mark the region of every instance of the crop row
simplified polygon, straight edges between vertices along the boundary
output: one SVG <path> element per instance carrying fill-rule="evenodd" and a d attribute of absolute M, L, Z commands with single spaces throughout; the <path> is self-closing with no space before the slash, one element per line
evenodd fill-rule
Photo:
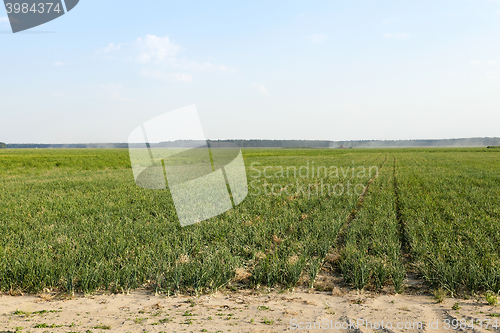
<path fill-rule="evenodd" d="M 398 156 L 398 172 L 397 177 L 399 184 L 401 215 L 405 223 L 405 234 L 412 257 L 412 261 L 418 272 L 430 285 L 444 288 L 454 293 L 464 290 L 476 291 L 481 290 L 492 290 L 496 292 L 500 289 L 500 262 L 499 258 L 500 230 L 500 205 L 499 192 L 500 178 L 497 172 L 500 154 L 474 153 L 469 152 L 455 153 L 451 152 L 438 154 L 434 152 L 415 154 L 402 154 Z"/>
<path fill-rule="evenodd" d="M 391 282 L 397 292 L 402 290 L 406 272 L 402 260 L 399 223 L 397 218 L 393 172 L 390 161 L 386 161 L 385 165 L 380 171 L 379 177 L 372 183 L 360 209 L 346 231 L 340 267 L 345 281 L 350 283 L 358 289 L 363 289 L 366 285 L 371 284 L 376 288 L 380 289 Z"/>

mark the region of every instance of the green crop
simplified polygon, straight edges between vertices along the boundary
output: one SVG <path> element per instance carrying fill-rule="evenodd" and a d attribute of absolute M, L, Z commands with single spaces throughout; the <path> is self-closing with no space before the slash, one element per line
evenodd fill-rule
<path fill-rule="evenodd" d="M 90 293 L 100 289 L 124 292 L 144 286 L 166 293 L 181 291 L 203 292 L 223 287 L 233 280 L 237 267 L 249 271 L 248 285 L 261 285 L 293 287 L 308 268 L 318 266 L 335 244 L 337 234 L 358 199 L 355 195 L 309 195 L 304 190 L 287 194 L 277 188 L 290 184 L 301 186 L 344 183 L 354 177 L 350 171 L 333 178 L 315 175 L 305 178 L 292 174 L 267 178 L 262 174 L 257 177 L 256 169 L 263 173 L 264 167 L 300 167 L 314 162 L 317 166 L 335 166 L 349 168 L 360 165 L 368 166 L 382 154 L 333 150 L 244 150 L 244 156 L 248 169 L 248 181 L 253 182 L 246 200 L 235 208 L 219 216 L 185 228 L 180 227 L 169 191 L 146 190 L 135 186 L 127 150 L 72 149 L 64 150 L 1 150 L 0 156 L 0 230 L 3 236 L 0 240 L 0 289 L 38 292 L 46 289 Z M 357 183 L 366 183 L 369 178 L 354 176 Z"/>
<path fill-rule="evenodd" d="M 169 191 L 144 190 L 135 185 L 127 149 L 76 149 L 0 150 L 0 289 L 38 292 L 48 289 L 71 293 L 104 290 L 125 292 L 142 286 L 168 294 L 178 292 L 201 293 L 228 286 L 232 288 L 261 286 L 291 288 L 300 283 L 313 288 L 318 274 L 326 270 L 337 270 L 352 287 L 380 289 L 390 286 L 397 292 L 404 290 L 407 271 L 415 271 L 433 289 L 442 289 L 454 294 L 462 290 L 499 292 L 500 286 L 500 153 L 494 149 L 343 149 L 243 149 L 249 187 L 248 198 L 235 208 L 214 218 L 184 228 L 180 227 Z M 340 254 L 340 259 L 334 264 L 324 264 L 329 253 Z M 338 194 L 339 185 L 351 184 L 351 193 Z M 310 173 L 305 177 L 298 172 L 307 165 Z"/>

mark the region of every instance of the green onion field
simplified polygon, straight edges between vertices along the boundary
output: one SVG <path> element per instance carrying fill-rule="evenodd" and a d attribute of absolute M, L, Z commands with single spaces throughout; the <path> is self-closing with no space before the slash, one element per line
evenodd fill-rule
<path fill-rule="evenodd" d="M 167 294 L 178 292 L 203 293 L 227 287 L 250 288 L 258 286 L 289 288 L 301 285 L 313 288 L 316 276 L 322 269 L 341 276 L 348 285 L 358 289 L 369 288 L 377 290 L 389 286 L 397 292 L 404 292 L 407 274 L 414 273 L 432 288 L 443 288 L 452 293 L 500 291 L 500 149 L 472 148 L 415 149 L 243 149 L 249 187 L 248 197 L 234 209 L 204 222 L 181 228 L 168 190 L 145 190 L 135 185 L 127 149 L 1 149 L 0 155 L 0 289 L 5 292 L 17 290 L 36 293 L 48 289 L 69 293 L 105 290 L 124 292 L 137 288 L 146 288 Z M 333 252 L 339 259 L 332 265 L 324 266 L 325 258 Z"/>

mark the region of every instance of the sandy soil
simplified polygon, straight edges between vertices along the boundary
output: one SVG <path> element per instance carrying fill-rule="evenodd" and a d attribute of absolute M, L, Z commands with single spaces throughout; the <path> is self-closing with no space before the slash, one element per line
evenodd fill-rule
<path fill-rule="evenodd" d="M 210 332 L 289 332 L 293 331 L 310 332 L 334 331 L 351 332 L 439 332 L 464 331 L 485 332 L 499 331 L 494 326 L 496 320 L 500 326 L 499 308 L 489 306 L 483 298 L 463 299 L 447 298 L 439 304 L 432 295 L 401 295 L 388 293 L 378 294 L 369 292 L 359 293 L 352 290 L 336 288 L 329 292 L 309 292 L 305 290 L 292 292 L 268 292 L 248 290 L 219 293 L 197 297 L 179 296 L 168 297 L 155 295 L 147 291 L 136 291 L 128 295 L 119 294 L 86 296 L 76 296 L 71 299 L 57 299 L 48 294 L 35 296 L 0 296 L 0 332 Z M 461 328 L 453 329 L 453 319 L 466 320 Z M 487 320 L 491 320 L 486 330 Z"/>

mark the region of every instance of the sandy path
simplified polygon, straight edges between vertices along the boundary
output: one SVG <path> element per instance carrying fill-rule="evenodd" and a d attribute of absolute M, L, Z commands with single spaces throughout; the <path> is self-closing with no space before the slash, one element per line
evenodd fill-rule
<path fill-rule="evenodd" d="M 358 296 L 354 290 L 335 297 L 330 293 L 309 292 L 304 291 L 275 293 L 259 293 L 249 290 L 235 292 L 219 293 L 197 297 L 177 296 L 171 297 L 157 296 L 145 291 L 136 291 L 128 295 L 119 294 L 78 297 L 68 300 L 46 300 L 47 296 L 0 296 L 0 332 L 117 332 L 287 332 L 295 331 L 308 332 L 330 331 L 355 332 L 451 332 L 453 327 L 446 329 L 446 319 L 467 319 L 470 326 L 472 319 L 491 320 L 489 330 L 485 329 L 486 321 L 480 329 L 478 321 L 471 327 L 456 331 L 492 332 L 499 330 L 491 327 L 496 319 L 500 326 L 500 318 L 488 315 L 500 313 L 500 309 L 487 305 L 483 299 L 463 300 L 449 298 L 439 305 L 431 295 L 377 295 L 367 292 Z M 452 306 L 458 302 L 460 309 L 452 311 Z M 316 322 L 316 329 L 308 328 L 308 322 L 312 327 Z M 384 329 L 380 327 L 383 321 Z M 358 320 L 360 325 L 355 325 Z"/>

